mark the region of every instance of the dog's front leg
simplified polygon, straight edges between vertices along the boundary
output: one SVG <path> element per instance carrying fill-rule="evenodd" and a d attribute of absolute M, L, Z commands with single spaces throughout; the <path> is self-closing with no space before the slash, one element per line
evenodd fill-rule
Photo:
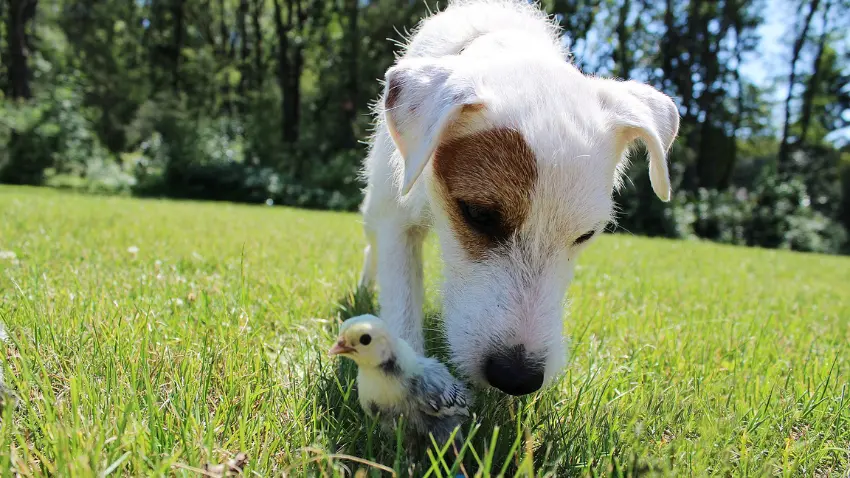
<path fill-rule="evenodd" d="M 375 229 L 376 250 L 370 251 L 376 255 L 379 294 L 380 316 L 388 325 L 392 332 L 403 338 L 419 353 L 424 353 L 424 339 L 422 330 L 424 294 L 422 249 L 426 231 L 421 227 L 413 227 L 402 224 L 383 224 Z"/>

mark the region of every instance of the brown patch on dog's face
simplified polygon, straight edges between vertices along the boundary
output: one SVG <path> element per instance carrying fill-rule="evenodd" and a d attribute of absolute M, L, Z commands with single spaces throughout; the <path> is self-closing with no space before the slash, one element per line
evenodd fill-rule
<path fill-rule="evenodd" d="M 537 179 L 537 166 L 534 154 L 519 132 L 508 128 L 496 128 L 449 140 L 438 146 L 433 159 L 433 168 L 452 228 L 471 259 L 482 260 L 488 251 L 507 241 L 524 223 L 530 209 L 531 192 Z"/>

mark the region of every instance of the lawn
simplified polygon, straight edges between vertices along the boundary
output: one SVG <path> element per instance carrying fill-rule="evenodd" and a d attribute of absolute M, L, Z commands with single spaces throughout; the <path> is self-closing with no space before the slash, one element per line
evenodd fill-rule
<path fill-rule="evenodd" d="M 407 456 L 395 437 L 381 436 L 358 409 L 352 369 L 326 357 L 339 319 L 374 308 L 371 299 L 351 295 L 363 257 L 358 215 L 257 206 L 88 197 L 46 190 L 3 187 L 0 193 L 0 317 L 9 335 L 2 353 L 6 385 L 18 395 L 17 407 L 4 406 L 0 423 L 0 470 L 12 470 L 24 476 L 199 476 L 197 470 L 246 454 L 245 476 L 349 476 L 360 469 L 391 476 L 377 467 L 393 467 L 403 476 L 447 476 L 454 463 L 434 450 Z M 571 359 L 565 375 L 549 390 L 519 400 L 484 392 L 475 398 L 479 425 L 468 424 L 464 468 L 450 471 L 561 476 L 654 472 L 662 475 L 785 476 L 847 476 L 850 458 L 850 259 L 620 235 L 603 237 L 580 258 L 564 326 L 571 339 Z M 433 321 L 439 310 L 437 241 L 430 240 L 427 250 L 428 315 Z M 442 349 L 439 337 L 432 338 L 431 347 Z"/>

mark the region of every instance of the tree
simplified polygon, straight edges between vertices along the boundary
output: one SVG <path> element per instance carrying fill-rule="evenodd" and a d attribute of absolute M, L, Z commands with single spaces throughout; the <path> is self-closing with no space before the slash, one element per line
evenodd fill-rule
<path fill-rule="evenodd" d="M 237 15 L 238 41 L 240 45 L 240 51 L 239 66 L 240 78 L 237 90 L 237 95 L 243 102 L 246 95 L 246 89 L 251 86 L 250 43 L 247 28 L 247 17 L 249 13 L 249 5 L 248 0 L 239 0 L 239 7 Z"/>
<path fill-rule="evenodd" d="M 5 57 L 7 52 L 4 49 L 4 41 L 6 37 L 6 31 L 8 22 L 0 22 L 0 92 L 7 92 L 7 75 Z M 5 18 L 6 8 L 6 1 L 0 0 L 0 18 Z"/>
<path fill-rule="evenodd" d="M 77 175 L 119 158 L 107 167 L 123 171 L 133 157 L 141 190 L 186 197 L 260 201 L 271 198 L 288 204 L 352 208 L 361 194 L 357 175 L 372 122 L 370 105 L 383 89 L 380 81 L 410 31 L 436 2 L 383 0 L 129 0 L 0 0 L 0 85 L 7 97 L 25 100 L 0 104 L 11 120 L 0 123 L 0 179 L 8 181 L 39 183 L 45 169 Z M 736 210 L 742 206 L 727 191 L 732 187 L 764 192 L 777 161 L 780 140 L 772 121 L 770 85 L 758 84 L 745 75 L 744 63 L 758 54 L 757 32 L 767 0 L 664 0 L 543 0 L 543 5 L 564 30 L 563 43 L 573 51 L 572 61 L 588 73 L 646 81 L 675 98 L 682 117 L 679 139 L 671 154 L 671 176 L 680 197 L 670 205 L 656 201 L 647 187 L 620 196 L 634 220 L 624 221 L 632 231 L 675 236 L 692 232 L 718 238 L 722 229 L 711 215 L 714 203 Z M 798 0 L 792 46 L 791 95 L 779 106 L 791 122 L 783 128 L 789 162 L 802 164 L 789 169 L 800 197 L 819 195 L 838 205 L 836 131 L 848 125 L 850 59 L 842 40 L 850 7 L 848 0 Z M 637 183 L 648 180 L 639 160 L 628 174 Z M 833 218 L 838 213 L 817 203 L 818 212 Z"/>
<path fill-rule="evenodd" d="M 703 188 L 718 189 L 728 187 L 735 161 L 741 109 L 743 98 L 750 90 L 741 85 L 738 59 L 756 47 L 755 32 L 762 19 L 758 15 L 759 3 L 747 0 L 727 0 L 720 2 L 676 2 L 668 0 L 661 15 L 665 31 L 661 39 L 658 62 L 663 72 L 661 88 L 682 98 L 680 106 L 683 111 L 681 134 L 694 152 L 694 161 L 686 171 L 683 185 L 690 189 Z"/>
<path fill-rule="evenodd" d="M 828 142 L 827 137 L 832 133 L 850 126 L 850 78 L 850 74 L 843 65 L 847 63 L 850 56 L 846 52 L 843 57 L 827 42 L 820 48 L 817 57 L 817 66 L 807 78 L 807 88 L 804 94 L 804 100 L 799 122 L 790 129 L 799 132 L 798 140 L 795 146 L 812 145 L 821 145 Z"/>
<path fill-rule="evenodd" d="M 788 167 L 790 138 L 792 119 L 791 106 L 794 95 L 794 91 L 797 85 L 797 65 L 799 58 L 808 39 L 808 32 L 820 4 L 820 0 L 810 0 L 808 3 L 808 9 L 807 13 L 803 18 L 802 23 L 793 43 L 788 84 L 788 89 L 784 103 L 784 113 L 785 117 L 778 158 L 778 164 L 781 172 Z M 801 3 L 799 12 L 804 7 L 804 3 Z"/>
<path fill-rule="evenodd" d="M 284 143 L 292 145 L 297 141 L 299 134 L 301 104 L 301 79 L 304 63 L 304 54 L 303 37 L 307 14 L 302 5 L 303 0 L 274 0 L 275 13 L 274 18 L 278 40 L 277 50 L 278 76 L 278 83 L 281 91 L 282 99 L 281 107 L 282 113 L 282 136 Z M 287 8 L 285 15 L 281 2 L 286 1 Z M 294 41 L 290 41 L 291 34 Z"/>
<path fill-rule="evenodd" d="M 70 46 L 66 59 L 70 67 L 75 71 L 84 100 L 84 105 L 94 111 L 95 131 L 103 144 L 116 155 L 127 148 L 127 128 L 134 118 L 140 106 L 150 95 L 150 86 L 144 62 L 145 53 L 137 40 L 142 33 L 141 18 L 137 2 L 80 0 L 65 4 L 60 16 L 59 24 Z"/>
<path fill-rule="evenodd" d="M 173 45 L 170 51 L 170 59 L 172 66 L 172 86 L 175 92 L 180 91 L 181 81 L 180 70 L 182 53 L 185 41 L 185 0 L 171 0 L 172 8 L 171 12 L 173 27 Z"/>
<path fill-rule="evenodd" d="M 348 127 L 344 129 L 347 133 L 343 139 L 343 145 L 350 148 L 356 144 L 355 120 L 358 113 L 357 108 L 359 101 L 359 54 L 361 40 L 360 36 L 359 21 L 360 13 L 359 4 L 360 0 L 345 0 L 345 14 L 347 21 L 347 43 L 349 47 L 346 60 L 347 66 L 346 97 L 343 107 L 345 121 Z"/>
<path fill-rule="evenodd" d="M 13 99 L 28 99 L 32 97 L 31 82 L 32 73 L 28 61 L 33 47 L 32 42 L 33 32 L 35 28 L 34 21 L 39 0 L 8 0 L 8 14 L 6 18 L 7 45 L 8 51 L 6 56 L 7 86 L 7 96 Z"/>
<path fill-rule="evenodd" d="M 629 78 L 633 67 L 633 63 L 629 46 L 631 33 L 628 27 L 628 23 L 632 8 L 631 0 L 622 0 L 619 9 L 617 17 L 617 24 L 615 29 L 617 40 L 617 46 L 614 51 L 613 58 L 615 63 L 618 67 L 616 70 L 618 76 L 625 79 Z"/>
<path fill-rule="evenodd" d="M 816 53 L 813 57 L 810 75 L 804 81 L 805 85 L 798 125 L 791 129 L 796 131 L 797 137 L 794 146 L 801 146 L 810 143 L 810 133 L 814 133 L 811 143 L 819 144 L 832 132 L 842 129 L 850 124 L 843 114 L 850 109 L 850 73 L 846 69 L 850 55 L 845 51 L 843 59 L 834 46 L 836 40 L 840 39 L 847 25 L 840 22 L 834 22 L 834 18 L 846 18 L 850 13 L 850 1 L 830 1 L 824 7 Z M 811 131 L 814 115 L 815 127 L 815 132 Z"/>
<path fill-rule="evenodd" d="M 265 80 L 265 63 L 263 46 L 264 42 L 264 36 L 261 24 L 261 20 L 264 12 L 264 0 L 254 0 L 252 11 L 252 22 L 254 37 L 254 67 L 253 78 L 255 83 L 254 85 L 258 90 L 263 88 Z"/>

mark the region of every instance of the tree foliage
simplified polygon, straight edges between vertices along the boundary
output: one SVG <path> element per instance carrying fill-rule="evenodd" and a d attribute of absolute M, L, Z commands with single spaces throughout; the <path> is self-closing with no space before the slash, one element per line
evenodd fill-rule
<path fill-rule="evenodd" d="M 405 0 L 0 0 L 0 87 L 4 94 L 0 109 L 0 182 L 32 184 L 89 184 L 88 188 L 175 197 L 278 203 L 320 208 L 355 209 L 361 195 L 357 174 L 370 130 L 369 107 L 380 91 L 380 82 L 406 32 L 438 5 Z M 679 237 L 694 235 L 727 242 L 834 252 L 846 247 L 850 183 L 847 147 L 841 148 L 850 120 L 850 48 L 845 37 L 850 10 L 848 0 L 794 0 L 788 36 L 786 72 L 772 85 L 746 76 L 746 65 L 761 56 L 759 37 L 765 11 L 789 0 L 664 0 L 542 0 L 542 4 L 562 26 L 575 63 L 588 73 L 638 79 L 652 84 L 677 99 L 682 117 L 681 135 L 670 160 L 678 197 L 669 205 L 653 198 L 640 160 L 629 170 L 631 185 L 619 193 L 621 227 L 632 232 Z M 779 104 L 773 104 L 774 89 L 788 92 Z M 777 107 L 784 115 L 781 125 L 772 120 Z"/>

